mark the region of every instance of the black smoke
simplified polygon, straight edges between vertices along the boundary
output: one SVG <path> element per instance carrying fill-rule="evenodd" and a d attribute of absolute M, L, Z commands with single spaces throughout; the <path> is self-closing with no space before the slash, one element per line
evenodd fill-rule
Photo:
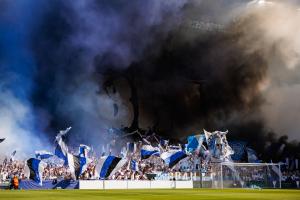
<path fill-rule="evenodd" d="M 73 126 L 71 142 L 77 144 L 81 142 L 95 145 L 104 142 L 106 130 L 111 127 L 125 127 L 130 131 L 139 128 L 144 130 L 150 127 L 162 136 L 181 139 L 188 135 L 201 132 L 203 128 L 210 130 L 229 129 L 229 140 L 245 140 L 262 154 L 268 147 L 267 142 L 277 143 L 277 139 L 271 137 L 271 130 L 264 126 L 265 122 L 260 109 L 265 102 L 259 86 L 267 79 L 269 64 L 263 48 L 248 51 L 249 38 L 247 29 L 255 27 L 255 22 L 247 17 L 236 20 L 216 18 L 217 14 L 228 17 L 228 13 L 219 8 L 213 10 L 214 4 L 205 2 L 205 7 L 212 6 L 213 17 L 202 8 L 203 14 L 192 15 L 196 6 L 202 7 L 193 1 L 177 1 L 177 3 L 133 1 L 129 4 L 124 1 L 91 1 L 83 3 L 68 1 L 53 1 L 44 11 L 38 27 L 33 31 L 31 47 L 38 66 L 34 73 L 34 88 L 30 100 L 34 108 L 35 117 L 39 120 L 38 125 L 51 141 L 57 130 Z M 257 35 L 253 35 L 250 39 L 254 40 Z"/>

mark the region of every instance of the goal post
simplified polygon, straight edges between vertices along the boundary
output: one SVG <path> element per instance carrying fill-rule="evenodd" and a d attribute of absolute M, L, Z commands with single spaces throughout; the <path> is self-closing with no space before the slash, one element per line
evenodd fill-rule
<path fill-rule="evenodd" d="M 282 179 L 281 168 L 280 164 L 276 163 L 243 163 L 225 162 L 221 162 L 218 167 L 215 167 L 216 172 L 214 174 L 215 186 L 219 188 L 258 188 L 256 189 L 265 188 L 281 188 L 281 183 Z"/>

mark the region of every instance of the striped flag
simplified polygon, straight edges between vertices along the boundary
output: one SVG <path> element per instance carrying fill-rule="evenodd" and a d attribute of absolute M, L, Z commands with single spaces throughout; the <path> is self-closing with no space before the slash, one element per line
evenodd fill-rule
<path fill-rule="evenodd" d="M 158 156 L 160 155 L 159 150 L 159 148 L 151 146 L 152 145 L 143 145 L 141 149 L 141 159 L 147 159 L 151 157 L 153 155 Z"/>
<path fill-rule="evenodd" d="M 130 163 L 130 169 L 133 171 L 139 171 L 138 165 L 137 161 L 133 160 L 131 160 Z"/>
<path fill-rule="evenodd" d="M 53 153 L 43 150 L 39 151 L 35 151 L 35 155 L 37 159 L 41 159 L 41 160 L 50 158 L 51 157 L 55 155 L 51 154 Z"/>
<path fill-rule="evenodd" d="M 68 166 L 69 168 L 73 179 L 78 179 L 81 174 L 87 169 L 88 162 L 88 158 L 83 157 L 71 154 L 72 153 L 68 153 L 67 155 L 68 161 Z"/>
<path fill-rule="evenodd" d="M 44 162 L 38 159 L 34 158 L 31 158 L 27 160 L 27 165 L 30 171 L 29 179 L 33 180 L 41 185 L 42 185 L 42 177 L 43 171 L 47 164 Z"/>
<path fill-rule="evenodd" d="M 101 157 L 97 165 L 96 164 L 96 169 L 95 169 L 100 179 L 105 179 L 112 175 L 126 164 L 127 160 L 119 157 L 113 156 L 104 156 L 102 157 Z"/>
<path fill-rule="evenodd" d="M 78 178 L 80 175 L 80 168 L 81 164 L 80 163 L 80 157 L 78 156 L 76 156 L 72 154 L 68 153 L 67 155 L 68 165 L 69 168 L 73 179 L 78 179 Z"/>
<path fill-rule="evenodd" d="M 66 144 L 65 143 L 62 138 L 62 134 L 67 134 L 64 132 L 59 133 L 56 137 L 56 141 L 55 139 L 56 142 L 55 155 L 63 160 L 64 160 L 64 165 L 67 166 L 68 164 L 68 148 Z"/>
<path fill-rule="evenodd" d="M 205 135 L 203 134 L 201 135 L 196 135 L 190 136 L 187 138 L 188 142 L 188 144 L 186 144 L 186 152 L 192 153 L 193 152 L 198 149 L 200 149 L 200 148 L 205 140 Z"/>
<path fill-rule="evenodd" d="M 128 142 L 127 145 L 127 152 L 130 153 L 135 153 L 136 151 L 136 147 L 137 149 L 136 144 L 137 143 L 132 142 Z"/>
<path fill-rule="evenodd" d="M 183 152 L 185 151 L 170 151 L 162 153 L 160 157 L 164 160 L 165 164 L 167 164 L 169 168 L 173 168 L 179 161 L 187 157 L 187 155 Z"/>
<path fill-rule="evenodd" d="M 88 154 L 91 149 L 92 148 L 88 146 L 83 144 L 80 144 L 79 149 L 79 156 L 84 157 L 86 157 L 87 159 L 88 155 Z"/>

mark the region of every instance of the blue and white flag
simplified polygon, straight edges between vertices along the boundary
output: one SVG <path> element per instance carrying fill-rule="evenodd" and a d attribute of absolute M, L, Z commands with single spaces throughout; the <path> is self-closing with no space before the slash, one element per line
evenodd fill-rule
<path fill-rule="evenodd" d="M 86 170 L 89 163 L 89 159 L 85 157 L 79 157 L 80 166 L 79 171 L 79 175 L 80 175 Z"/>
<path fill-rule="evenodd" d="M 79 155 L 80 157 L 84 157 L 87 158 L 88 156 L 88 154 L 91 149 L 92 148 L 88 146 L 83 144 L 80 144 L 79 149 Z"/>
<path fill-rule="evenodd" d="M 160 139 L 160 145 L 164 147 L 164 146 L 168 146 L 169 142 L 169 140 Z"/>
<path fill-rule="evenodd" d="M 190 136 L 187 138 L 188 142 L 188 144 L 186 144 L 186 152 L 191 153 L 198 149 L 200 149 L 200 148 L 205 140 L 205 135 L 203 134 L 201 135 L 196 135 Z"/>
<path fill-rule="evenodd" d="M 35 151 L 35 155 L 37 159 L 42 159 L 40 160 L 51 158 L 53 155 L 54 157 L 53 153 L 43 150 L 39 151 Z"/>
<path fill-rule="evenodd" d="M 60 133 L 56 136 L 56 140 L 55 140 L 56 142 L 55 155 L 63 160 L 64 160 L 64 165 L 67 166 L 68 164 L 68 148 L 64 141 L 63 142 L 62 135 L 66 134 L 66 130 L 64 131 L 60 131 Z"/>
<path fill-rule="evenodd" d="M 180 144 L 178 145 L 172 145 L 168 146 L 168 150 L 175 150 L 179 151 L 180 150 L 181 151 L 182 150 L 182 146 Z"/>
<path fill-rule="evenodd" d="M 122 147 L 120 154 L 122 158 L 126 158 L 128 153 L 127 148 L 126 147 Z"/>
<path fill-rule="evenodd" d="M 132 142 L 128 142 L 127 145 L 127 152 L 130 153 L 135 153 L 136 151 L 136 143 Z"/>
<path fill-rule="evenodd" d="M 29 179 L 33 180 L 41 185 L 42 185 L 42 177 L 43 171 L 47 164 L 44 162 L 38 159 L 34 158 L 31 158 L 27 160 L 27 165 L 30 171 Z"/>
<path fill-rule="evenodd" d="M 147 159 L 151 157 L 152 155 L 157 156 L 161 155 L 160 154 L 159 151 L 159 148 L 151 146 L 152 145 L 143 145 L 141 149 L 141 159 Z"/>
<path fill-rule="evenodd" d="M 133 171 L 139 171 L 138 165 L 137 161 L 133 160 L 131 160 L 130 163 L 130 169 Z"/>
<path fill-rule="evenodd" d="M 165 164 L 167 164 L 169 168 L 173 168 L 178 162 L 187 157 L 187 156 L 184 151 L 170 151 L 162 153 L 160 157 L 164 160 Z"/>
<path fill-rule="evenodd" d="M 69 168 L 73 179 L 78 179 L 81 174 L 86 170 L 88 163 L 88 159 L 84 157 L 79 156 L 68 153 L 67 157 L 68 159 L 68 166 Z"/>
<path fill-rule="evenodd" d="M 113 156 L 104 156 L 103 158 L 102 156 L 96 166 L 95 170 L 97 174 L 96 176 L 100 179 L 107 179 L 110 175 L 114 175 L 116 171 L 117 171 L 123 167 L 126 164 L 127 160 L 119 157 Z"/>

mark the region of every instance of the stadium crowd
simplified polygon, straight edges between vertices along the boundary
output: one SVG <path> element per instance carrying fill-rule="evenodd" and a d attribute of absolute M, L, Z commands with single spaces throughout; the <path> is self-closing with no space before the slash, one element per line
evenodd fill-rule
<path fill-rule="evenodd" d="M 123 167 L 111 174 L 108 178 L 110 180 L 172 180 L 188 180 L 200 178 L 200 174 L 203 179 L 209 180 L 213 180 L 220 175 L 220 171 L 216 165 L 215 161 L 210 157 L 210 159 L 205 159 L 207 154 L 203 153 L 201 159 L 199 156 L 199 152 L 194 151 L 172 168 L 166 165 L 161 157 L 153 155 L 146 159 L 142 159 L 141 150 L 143 145 L 141 141 L 134 144 L 132 150 L 128 145 L 114 152 L 113 153 L 110 147 L 103 150 L 101 156 L 108 155 L 118 155 L 118 157 L 126 158 L 127 162 Z M 18 177 L 19 180 L 24 180 L 29 179 L 30 172 L 26 162 L 26 160 L 17 160 L 11 157 L 10 159 L 6 158 L 0 164 L 0 182 L 8 182 Z M 60 180 L 68 180 L 73 178 L 70 168 L 64 165 L 62 160 L 55 156 L 53 156 L 42 161 L 46 164 L 42 173 L 42 179 L 55 181 Z M 88 180 L 99 179 L 99 172 L 97 172 L 97 166 L 100 155 L 96 156 L 94 151 L 89 151 L 89 156 L 86 156 L 87 160 L 87 164 L 86 167 L 78 178 L 82 180 Z M 243 181 L 264 181 L 265 169 L 261 168 L 255 168 L 251 170 L 242 167 L 240 168 L 234 169 Z M 282 168 L 282 181 L 284 182 L 291 183 L 299 188 L 299 182 L 300 174 L 299 174 L 298 166 L 291 170 L 288 168 Z M 184 149 L 182 145 L 174 146 L 167 145 L 158 147 L 166 151 L 172 149 L 180 150 Z M 224 180 L 234 176 L 230 175 L 233 170 L 226 169 L 228 170 L 224 170 Z M 69 149 L 71 154 L 80 156 L 80 149 L 78 154 L 75 149 Z M 202 173 L 199 172 L 201 168 Z"/>
<path fill-rule="evenodd" d="M 129 161 L 124 167 L 117 171 L 117 172 L 108 178 L 111 180 L 151 180 L 149 179 L 167 180 L 175 178 L 178 180 L 189 180 L 194 177 L 199 170 L 199 164 L 197 158 L 191 156 L 180 162 L 175 168 L 171 169 L 165 166 L 162 160 L 158 157 L 153 156 L 149 159 L 137 161 L 136 166 L 133 170 Z M 5 159 L 0 165 L 0 179 L 1 183 L 12 181 L 15 176 L 22 180 L 28 179 L 28 170 L 27 172 L 25 161 Z M 49 161 L 43 172 L 43 180 L 52 180 L 72 179 L 71 173 L 68 168 L 61 164 L 53 164 L 53 161 Z M 264 168 L 257 168 L 253 170 L 247 170 L 247 168 L 237 168 L 239 176 L 245 181 L 264 181 Z M 290 187 L 295 187 L 299 188 L 300 174 L 299 170 L 284 170 L 282 173 L 282 182 L 290 185 Z M 85 180 L 97 179 L 95 168 L 96 168 L 96 158 L 92 157 L 90 162 L 86 169 L 78 179 Z M 203 173 L 203 177 L 210 177 L 216 174 L 215 169 L 210 165 Z M 230 170 L 224 170 L 224 179 L 230 177 Z"/>

